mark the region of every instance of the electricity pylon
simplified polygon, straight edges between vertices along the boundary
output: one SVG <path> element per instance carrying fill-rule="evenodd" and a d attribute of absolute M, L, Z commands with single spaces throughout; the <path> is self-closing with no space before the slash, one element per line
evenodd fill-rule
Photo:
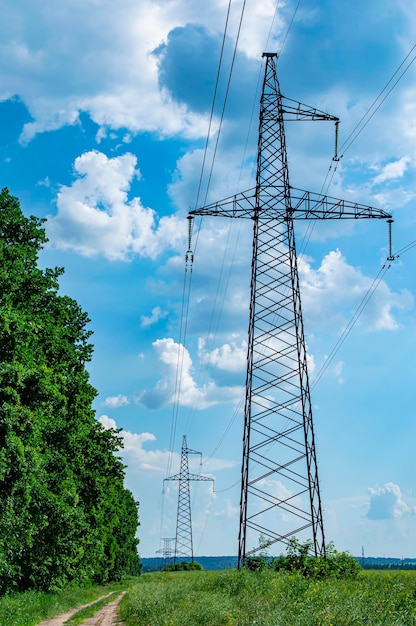
<path fill-rule="evenodd" d="M 173 551 L 171 547 L 171 543 L 175 541 L 175 537 L 171 538 L 162 538 L 163 544 L 163 548 L 156 551 L 156 554 L 161 554 L 162 556 L 163 567 L 165 567 L 170 564 L 173 555 Z"/>
<path fill-rule="evenodd" d="M 167 481 L 179 481 L 177 520 L 174 559 L 174 563 L 179 558 L 189 558 L 193 563 L 193 551 L 192 528 L 191 514 L 190 491 L 190 481 L 210 481 L 214 482 L 213 478 L 203 476 L 189 473 L 188 454 L 195 454 L 200 455 L 202 463 L 202 457 L 201 453 L 187 447 L 187 442 L 185 434 L 182 441 L 180 473 L 164 479 L 163 484 Z"/>
<path fill-rule="evenodd" d="M 190 212 L 190 216 L 216 216 L 253 219 L 253 244 L 244 426 L 238 560 L 239 568 L 247 556 L 275 543 L 287 544 L 291 538 L 300 533 L 312 533 L 314 555 L 325 555 L 325 541 L 319 484 L 298 273 L 294 228 L 294 219 L 338 219 L 387 218 L 391 224 L 391 215 L 381 210 L 353 202 L 294 188 L 289 182 L 284 121 L 335 121 L 336 139 L 339 121 L 336 117 L 282 96 L 277 78 L 274 53 L 263 53 L 266 61 L 260 108 L 256 187 Z"/>

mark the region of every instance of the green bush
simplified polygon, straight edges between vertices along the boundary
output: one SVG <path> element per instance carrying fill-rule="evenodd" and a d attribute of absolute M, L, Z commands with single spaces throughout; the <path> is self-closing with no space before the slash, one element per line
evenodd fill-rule
<path fill-rule="evenodd" d="M 195 561 L 191 562 L 181 561 L 176 563 L 172 564 L 166 566 L 162 571 L 193 571 L 197 570 L 199 571 L 204 569 L 199 563 Z"/>
<path fill-rule="evenodd" d="M 356 559 L 347 552 L 338 552 L 332 542 L 328 545 L 325 556 L 311 556 L 312 542 L 308 540 L 302 543 L 296 538 L 292 538 L 289 542 L 286 555 L 280 555 L 279 557 L 270 559 L 264 555 L 248 557 L 244 562 L 244 567 L 250 570 L 259 572 L 268 569 L 275 571 L 292 572 L 298 572 L 306 578 L 321 579 L 329 577 L 342 578 L 352 578 L 356 577 L 362 568 Z"/>
<path fill-rule="evenodd" d="M 257 572 L 262 571 L 268 568 L 270 565 L 270 563 L 266 556 L 249 556 L 244 559 L 243 566 L 251 571 L 255 571 Z"/>

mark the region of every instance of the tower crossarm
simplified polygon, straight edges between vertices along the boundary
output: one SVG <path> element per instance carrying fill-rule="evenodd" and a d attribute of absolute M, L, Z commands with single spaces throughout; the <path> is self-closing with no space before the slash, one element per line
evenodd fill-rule
<path fill-rule="evenodd" d="M 265 220 L 284 218 L 304 219 L 391 219 L 392 215 L 381 209 L 343 199 L 336 198 L 313 192 L 290 187 L 290 203 L 288 207 L 288 199 L 282 187 L 270 186 L 262 188 L 262 197 L 263 201 L 269 197 L 274 199 L 270 202 L 265 202 L 262 206 L 258 206 L 256 189 L 238 193 L 225 199 L 205 206 L 190 212 L 190 215 L 211 216 L 219 216 L 233 218 L 243 218 Z"/>
<path fill-rule="evenodd" d="M 189 480 L 198 481 L 210 481 L 214 483 L 214 479 L 210 477 L 202 476 L 195 474 L 189 474 Z"/>
<path fill-rule="evenodd" d="M 182 476 L 179 474 L 175 474 L 175 475 L 168 477 L 163 480 L 163 485 L 165 485 L 165 482 L 169 481 L 180 480 L 181 480 Z"/>
<path fill-rule="evenodd" d="M 170 481 L 179 481 L 184 480 L 189 481 L 187 480 L 198 481 L 210 481 L 214 483 L 214 479 L 210 477 L 202 476 L 201 475 L 188 473 L 188 474 L 183 475 L 179 474 L 176 474 L 170 477 L 166 478 L 163 482 Z"/>
<path fill-rule="evenodd" d="M 339 122 L 339 118 L 310 106 L 301 103 L 286 97 L 282 96 L 282 111 L 285 121 L 328 121 Z"/>
<path fill-rule="evenodd" d="M 194 216 L 221 216 L 233 218 L 252 218 L 256 207 L 256 189 L 254 188 L 243 192 L 241 192 L 217 202 L 205 206 L 194 210 L 190 211 L 189 215 Z"/>
<path fill-rule="evenodd" d="M 391 215 L 381 209 L 343 199 L 339 199 L 324 195 L 291 187 L 292 217 L 295 219 L 391 219 Z"/>

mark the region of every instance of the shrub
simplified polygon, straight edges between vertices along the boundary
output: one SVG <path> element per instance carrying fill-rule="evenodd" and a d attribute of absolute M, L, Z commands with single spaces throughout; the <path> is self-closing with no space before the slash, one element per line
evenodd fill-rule
<path fill-rule="evenodd" d="M 261 572 L 269 567 L 269 562 L 267 558 L 263 556 L 249 556 L 244 559 L 243 566 L 253 572 Z"/>
<path fill-rule="evenodd" d="M 203 570 L 201 564 L 195 561 L 191 562 L 183 561 L 179 561 L 181 562 L 174 563 L 166 566 L 162 571 L 184 571 L 199 570 Z"/>
<path fill-rule="evenodd" d="M 265 557 L 249 557 L 243 565 L 253 571 L 260 571 L 264 569 L 269 568 L 275 571 L 298 572 L 306 578 L 321 579 L 329 577 L 340 578 L 355 578 L 362 569 L 356 558 L 351 555 L 347 552 L 338 552 L 335 548 L 332 542 L 328 545 L 325 556 L 316 557 L 311 555 L 312 542 L 308 540 L 302 543 L 296 538 L 292 538 L 289 542 L 286 555 L 281 555 L 268 561 Z"/>

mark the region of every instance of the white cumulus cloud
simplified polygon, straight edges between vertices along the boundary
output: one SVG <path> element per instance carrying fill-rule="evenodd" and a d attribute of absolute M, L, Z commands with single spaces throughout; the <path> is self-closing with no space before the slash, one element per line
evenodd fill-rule
<path fill-rule="evenodd" d="M 180 454 L 166 450 L 148 450 L 144 447 L 146 443 L 156 441 L 156 437 L 153 433 L 146 432 L 138 434 L 124 429 L 119 433 L 123 442 L 123 447 L 120 452 L 128 463 L 133 466 L 132 469 L 165 473 L 168 466 L 173 468 L 173 473 L 180 469 Z M 220 459 L 214 457 L 204 461 L 204 472 L 213 472 L 234 467 L 237 463 L 224 459 Z M 105 429 L 112 429 L 117 430 L 118 427 L 116 421 L 107 415 L 101 415 L 98 420 Z M 199 468 L 198 459 L 194 460 L 190 459 L 190 469 L 194 463 Z"/>
<path fill-rule="evenodd" d="M 238 372 L 245 371 L 247 364 L 247 342 L 243 340 L 239 345 L 233 341 L 224 344 L 209 351 L 206 350 L 206 340 L 201 338 L 198 343 L 199 355 L 201 362 L 209 364 L 221 370 L 225 370 L 231 372 Z"/>
<path fill-rule="evenodd" d="M 333 250 L 326 255 L 317 269 L 313 269 L 311 261 L 304 257 L 299 257 L 299 270 L 303 304 L 305 312 L 316 327 L 332 325 L 345 325 L 345 317 L 339 312 L 348 310 L 353 315 L 369 291 L 374 291 L 362 317 L 371 330 L 391 330 L 397 328 L 398 324 L 394 315 L 394 310 L 409 309 L 413 306 L 413 298 L 410 292 L 404 290 L 398 293 L 392 291 L 384 280 L 378 283 L 377 289 L 373 290 L 374 286 L 374 279 L 363 274 L 360 269 L 349 264 L 339 250 Z"/>
<path fill-rule="evenodd" d="M 152 470 L 158 472 L 165 472 L 167 465 L 172 456 L 167 450 L 162 451 L 158 450 L 150 451 L 145 449 L 143 446 L 146 442 L 151 442 L 157 440 L 154 434 L 146 432 L 138 434 L 123 430 L 119 433 L 123 441 L 123 445 L 122 454 L 139 469 L 144 470 Z M 98 421 L 107 429 L 118 429 L 115 420 L 106 415 L 101 415 Z M 179 456 L 174 454 L 173 455 L 178 463 Z"/>
<path fill-rule="evenodd" d="M 199 386 L 194 379 L 192 360 L 188 350 L 170 338 L 157 340 L 152 344 L 158 361 L 161 377 L 153 389 L 143 391 L 137 396 L 137 401 L 147 407 L 155 409 L 177 402 L 182 406 L 191 406 L 198 409 L 204 409 L 222 402 L 234 402 L 239 400 L 242 392 L 242 387 L 221 387 L 212 382 Z M 180 378 L 177 374 L 179 370 L 181 374 Z"/>
<path fill-rule="evenodd" d="M 366 515 L 367 518 L 373 520 L 396 519 L 416 514 L 416 507 L 409 505 L 405 500 L 399 486 L 392 482 L 388 482 L 383 487 L 375 488 L 369 488 L 370 501 L 369 505 L 369 509 Z"/>
<path fill-rule="evenodd" d="M 36 133 L 58 129 L 64 125 L 77 123 L 81 112 L 87 112 L 95 122 L 109 128 L 156 132 L 163 135 L 179 133 L 189 136 L 205 136 L 207 120 L 174 101 L 159 84 L 157 60 L 152 52 L 165 41 L 172 30 L 191 23 L 204 25 L 215 34 L 223 33 L 226 15 L 224 4 L 221 0 L 212 0 L 208 3 L 198 3 L 187 0 L 122 0 L 116 3 L 88 0 L 82 3 L 65 0 L 55 3 L 49 0 L 39 3 L 29 3 L 25 0 L 17 0 L 2 7 L 2 19 L 0 25 L 0 100 L 18 95 L 25 103 L 34 121 L 26 124 L 22 136 L 24 142 L 31 140 Z M 278 0 L 268 0 L 248 6 L 240 39 L 240 47 L 246 54 L 258 56 L 269 29 Z M 240 2 L 232 6 L 229 27 L 229 37 L 235 37 L 241 11 Z M 280 16 L 276 16 L 273 29 L 278 32 L 282 27 Z"/>
<path fill-rule="evenodd" d="M 116 408 L 130 404 L 128 398 L 124 395 L 118 394 L 120 395 L 107 397 L 104 401 L 104 405 L 111 408 Z"/>
<path fill-rule="evenodd" d="M 410 156 L 405 156 L 400 159 L 396 161 L 391 162 L 384 166 L 381 171 L 374 179 L 373 183 L 376 184 L 382 183 L 389 180 L 394 180 L 403 177 L 406 171 L 411 160 Z"/>
<path fill-rule="evenodd" d="M 111 260 L 129 260 L 134 254 L 154 258 L 166 247 L 175 247 L 186 235 L 186 222 L 174 216 L 163 217 L 158 221 L 155 211 L 150 208 L 145 208 L 138 197 L 128 200 L 128 192 L 133 179 L 140 172 L 136 169 L 137 159 L 134 155 L 127 153 L 119 157 L 109 158 L 104 154 L 95 150 L 84 153 L 75 160 L 74 166 L 76 179 L 71 186 L 62 186 L 57 197 L 58 215 L 49 218 L 47 226 L 48 235 L 52 244 L 63 249 L 71 249 L 85 256 L 103 255 Z"/>

